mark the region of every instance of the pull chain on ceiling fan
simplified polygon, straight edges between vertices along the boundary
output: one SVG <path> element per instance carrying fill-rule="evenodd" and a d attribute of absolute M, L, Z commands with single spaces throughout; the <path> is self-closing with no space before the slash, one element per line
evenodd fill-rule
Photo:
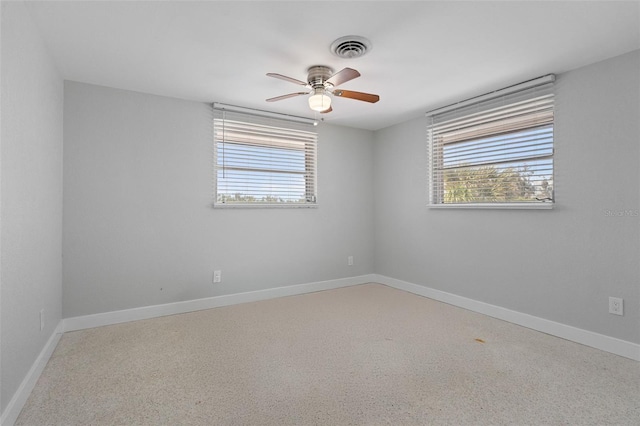
<path fill-rule="evenodd" d="M 331 103 L 332 99 L 330 95 L 358 100 L 371 103 L 375 103 L 379 101 L 379 95 L 360 92 L 337 89 L 335 87 L 356 78 L 361 75 L 357 70 L 350 68 L 345 68 L 334 74 L 332 69 L 326 66 L 313 66 L 308 69 L 307 82 L 290 77 L 275 73 L 267 73 L 267 76 L 276 78 L 306 87 L 307 91 L 296 92 L 267 99 L 266 102 L 272 102 L 299 96 L 311 94 L 309 98 L 309 105 L 312 110 L 322 113 L 327 113 L 332 111 Z"/>

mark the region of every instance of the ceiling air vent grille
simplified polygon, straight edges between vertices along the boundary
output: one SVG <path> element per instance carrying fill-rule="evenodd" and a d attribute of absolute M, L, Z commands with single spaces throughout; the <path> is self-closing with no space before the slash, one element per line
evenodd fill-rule
<path fill-rule="evenodd" d="M 364 37 L 356 36 L 345 36 L 334 41 L 331 45 L 330 49 L 334 55 L 343 58 L 351 59 L 361 57 L 371 49 L 371 42 Z"/>

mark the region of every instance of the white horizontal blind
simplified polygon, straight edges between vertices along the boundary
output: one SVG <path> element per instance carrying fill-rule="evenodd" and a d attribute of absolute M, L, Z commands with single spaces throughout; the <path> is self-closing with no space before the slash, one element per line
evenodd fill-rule
<path fill-rule="evenodd" d="M 214 109 L 214 135 L 215 153 L 214 157 L 216 205 L 257 206 L 295 206 L 314 205 L 316 201 L 316 158 L 317 132 L 312 124 L 225 110 Z"/>
<path fill-rule="evenodd" d="M 553 203 L 553 141 L 554 107 L 553 84 L 549 83 L 441 113 L 429 116 L 428 137 L 430 160 L 430 202 L 432 206 L 462 206 L 496 204 Z"/>

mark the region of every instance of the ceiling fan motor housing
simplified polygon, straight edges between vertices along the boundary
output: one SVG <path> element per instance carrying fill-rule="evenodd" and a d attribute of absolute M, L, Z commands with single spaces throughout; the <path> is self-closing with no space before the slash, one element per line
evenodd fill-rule
<path fill-rule="evenodd" d="M 334 72 L 330 67 L 317 65 L 309 68 L 308 71 L 308 82 L 311 87 L 315 89 L 322 88 L 326 87 L 325 82 L 332 76 Z M 330 83 L 326 85 L 331 86 Z"/>

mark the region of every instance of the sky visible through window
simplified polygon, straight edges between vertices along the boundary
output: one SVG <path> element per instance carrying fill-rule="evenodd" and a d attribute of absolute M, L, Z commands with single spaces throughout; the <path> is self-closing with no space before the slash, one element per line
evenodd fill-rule
<path fill-rule="evenodd" d="M 305 151 L 297 149 L 289 149 L 240 144 L 241 143 L 217 142 L 218 154 L 217 158 L 218 168 L 217 176 L 218 182 L 218 196 L 219 200 L 230 198 L 237 201 L 295 202 L 304 202 L 306 198 L 306 186 Z"/>

